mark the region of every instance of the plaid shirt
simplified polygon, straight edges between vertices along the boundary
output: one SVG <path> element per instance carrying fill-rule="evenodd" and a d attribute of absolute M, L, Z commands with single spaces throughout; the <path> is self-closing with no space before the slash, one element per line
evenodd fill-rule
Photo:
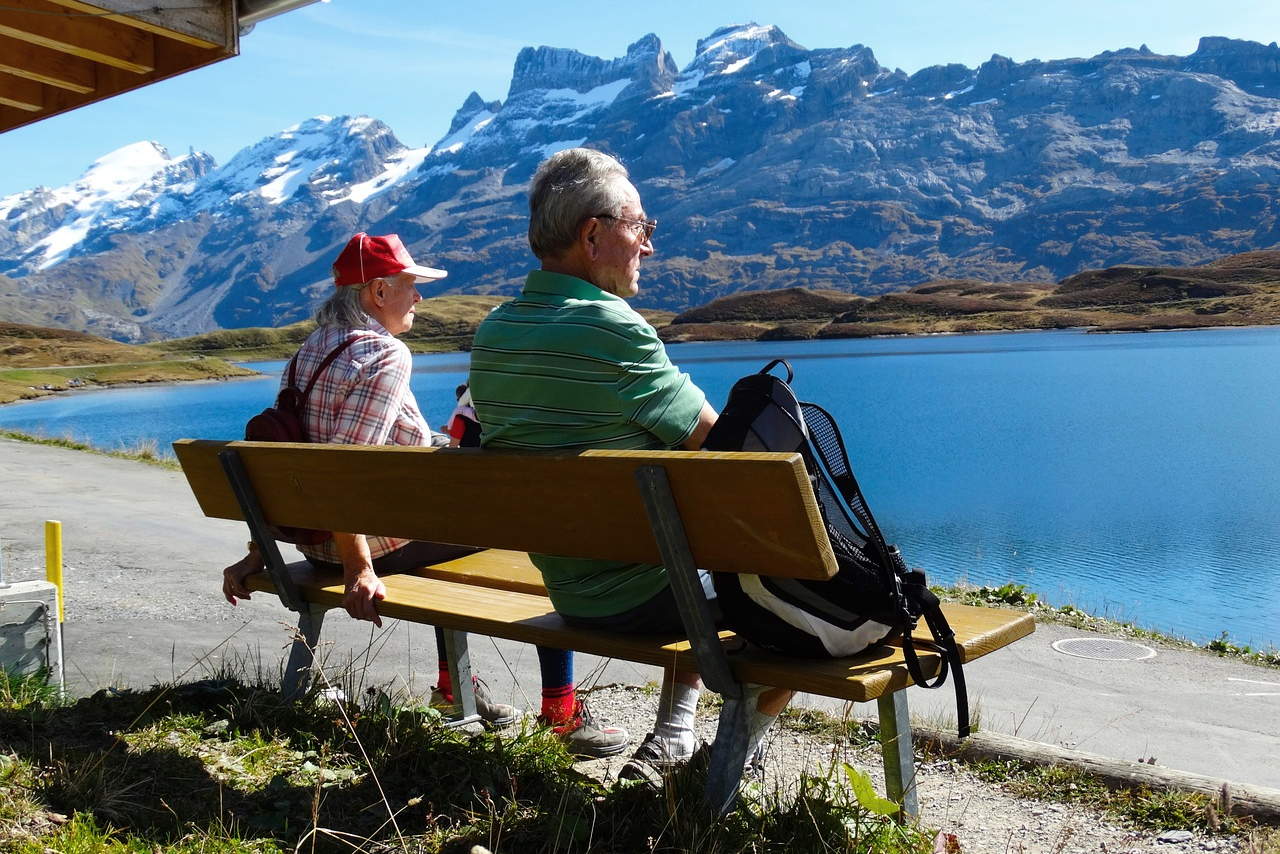
<path fill-rule="evenodd" d="M 307 339 L 298 352 L 296 377 L 298 387 L 303 390 L 323 360 L 348 337 L 357 339 L 333 361 L 318 380 L 307 401 L 304 422 L 310 441 L 337 444 L 431 446 L 433 436 L 420 411 L 410 387 L 411 356 L 407 346 L 393 337 L 372 318 L 368 329 L 355 330 L 335 327 L 318 327 Z M 342 561 L 332 540 L 316 546 L 298 546 L 305 556 L 340 565 Z M 406 544 L 409 540 L 371 535 L 367 538 L 371 556 L 376 559 Z M 281 389 L 289 381 L 287 368 L 281 378 Z"/>

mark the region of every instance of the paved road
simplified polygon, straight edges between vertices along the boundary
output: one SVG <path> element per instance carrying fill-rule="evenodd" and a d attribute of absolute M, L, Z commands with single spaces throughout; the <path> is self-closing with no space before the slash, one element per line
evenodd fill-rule
<path fill-rule="evenodd" d="M 240 555 L 246 536 L 243 525 L 203 518 L 181 475 L 138 463 L 0 439 L 0 530 L 9 580 L 43 577 L 43 520 L 56 518 L 63 523 L 66 592 L 65 652 L 69 689 L 82 694 L 108 684 L 144 687 L 158 681 L 195 678 L 226 667 L 275 674 L 288 641 L 286 613 L 271 596 L 232 608 L 219 596 L 220 567 Z M 1052 641 L 1083 634 L 1056 626 L 1040 626 L 1034 635 L 967 668 L 973 705 L 983 728 L 1129 760 L 1153 757 L 1161 765 L 1256 785 L 1280 787 L 1280 670 L 1260 668 L 1196 652 L 1160 649 L 1155 657 L 1139 661 L 1104 661 L 1066 656 L 1052 649 Z M 324 636 L 331 678 L 354 684 L 392 684 L 424 693 L 434 679 L 433 633 L 423 627 L 389 620 L 380 631 L 337 614 L 329 618 Z M 473 637 L 472 647 L 477 666 L 499 697 L 535 707 L 539 689 L 536 657 L 528 646 Z M 641 683 L 659 678 L 654 668 L 577 656 L 578 681 Z M 954 716 L 950 686 L 937 691 L 909 690 L 913 714 L 941 723 Z M 840 707 L 828 699 L 805 697 L 803 703 L 834 710 Z M 854 713 L 872 715 L 867 705 Z"/>

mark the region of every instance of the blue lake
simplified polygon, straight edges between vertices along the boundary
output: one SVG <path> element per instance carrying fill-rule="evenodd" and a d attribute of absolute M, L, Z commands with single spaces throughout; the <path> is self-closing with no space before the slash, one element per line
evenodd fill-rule
<path fill-rule="evenodd" d="M 1280 647 L 1280 393 L 1274 378 L 1280 359 L 1280 328 L 1113 335 L 1062 332 L 811 342 L 673 344 L 668 352 L 719 405 L 734 380 L 778 356 L 791 360 L 798 395 L 828 407 L 842 426 L 856 472 L 881 525 L 912 562 L 939 582 L 1024 583 L 1055 604 L 1072 603 L 1097 613 L 1204 641 L 1228 630 L 1234 641 Z M 153 436 L 164 445 L 178 437 L 239 438 L 246 419 L 273 399 L 282 362 L 254 365 L 272 375 L 259 380 L 118 389 L 81 393 L 0 408 L 0 427 L 56 436 L 68 435 L 108 448 Z M 416 356 L 413 388 L 430 423 L 440 426 L 453 406 L 453 387 L 466 376 L 466 353 Z"/>

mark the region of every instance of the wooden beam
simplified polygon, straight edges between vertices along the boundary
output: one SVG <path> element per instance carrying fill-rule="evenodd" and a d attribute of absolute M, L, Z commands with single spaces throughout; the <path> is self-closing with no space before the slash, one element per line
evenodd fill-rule
<path fill-rule="evenodd" d="M 79 93 L 64 89 L 45 88 L 45 108 L 39 113 L 19 111 L 0 104 L 0 133 L 7 131 L 141 87 L 226 58 L 231 55 L 219 49 L 202 49 L 177 41 L 158 39 L 156 56 L 157 70 L 149 74 L 140 75 L 107 66 L 97 66 L 97 86 L 92 93 Z"/>
<path fill-rule="evenodd" d="M 79 93 L 93 92 L 96 78 L 95 65 L 89 61 L 54 50 L 0 35 L 0 70 L 12 74 L 52 86 Z"/>
<path fill-rule="evenodd" d="M 98 0 L 93 4 L 75 0 L 50 0 L 57 4 L 71 10 L 84 13 L 94 13 L 105 11 L 122 13 L 105 15 L 105 19 L 199 47 L 210 48 L 233 48 L 238 34 L 234 0 L 184 0 L 177 9 L 166 9 L 159 2 L 147 8 L 137 0 Z"/>
<path fill-rule="evenodd" d="M 0 7 L 0 34 L 92 61 L 140 74 L 154 70 L 154 36 L 122 24 L 73 12 L 47 0 L 8 0 L 7 4 Z M 13 3 L 21 6 L 24 11 L 14 10 Z"/>
<path fill-rule="evenodd" d="M 40 112 L 44 107 L 44 85 L 38 82 L 6 73 L 0 72 L 0 103 L 22 110 L 30 112 Z"/>

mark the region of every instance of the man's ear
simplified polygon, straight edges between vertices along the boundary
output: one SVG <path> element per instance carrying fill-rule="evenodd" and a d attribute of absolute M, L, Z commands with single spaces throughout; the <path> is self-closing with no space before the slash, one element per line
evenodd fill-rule
<path fill-rule="evenodd" d="M 386 291 L 388 284 L 385 279 L 379 278 L 374 280 L 369 286 L 370 295 L 374 304 L 380 307 L 384 305 L 386 301 Z"/>
<path fill-rule="evenodd" d="M 579 242 L 587 258 L 592 261 L 596 260 L 599 252 L 598 239 L 600 232 L 600 220 L 594 217 L 585 220 L 579 231 Z"/>

